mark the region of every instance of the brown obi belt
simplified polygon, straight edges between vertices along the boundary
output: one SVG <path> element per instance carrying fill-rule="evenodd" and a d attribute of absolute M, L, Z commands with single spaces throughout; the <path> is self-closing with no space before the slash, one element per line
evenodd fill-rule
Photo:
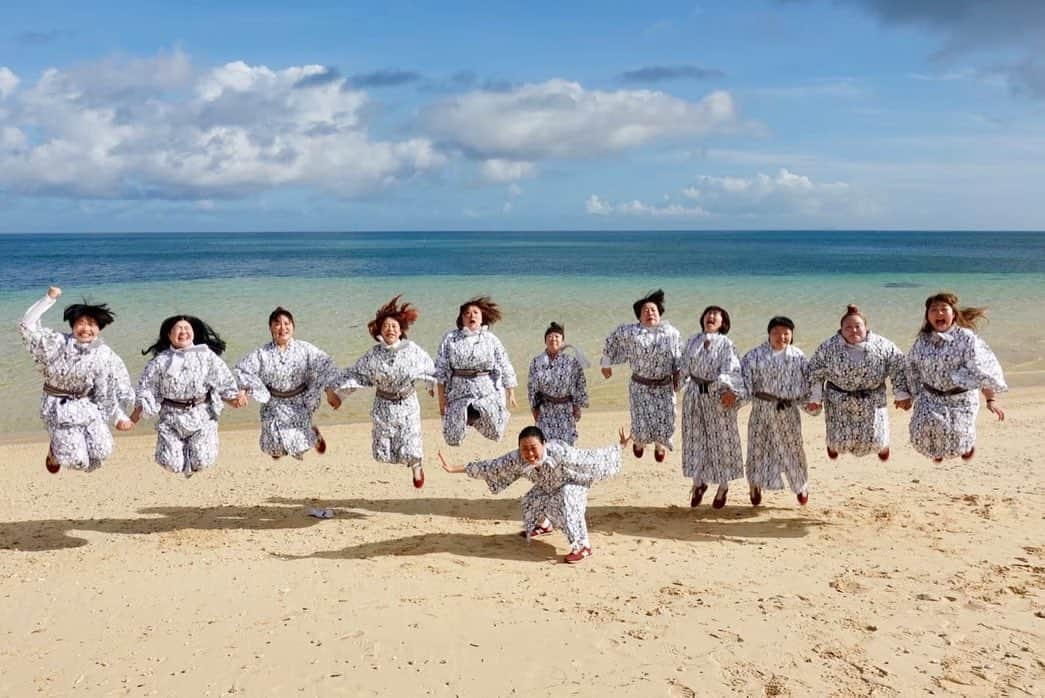
<path fill-rule="evenodd" d="M 308 389 L 308 384 L 306 383 L 286 391 L 277 390 L 267 385 L 266 388 L 272 397 L 284 399 L 296 397 L 305 393 Z"/>
<path fill-rule="evenodd" d="M 698 394 L 709 394 L 709 388 L 712 384 L 712 381 L 702 379 L 690 374 L 690 379 L 697 387 Z"/>
<path fill-rule="evenodd" d="M 970 391 L 970 389 L 962 388 L 959 387 L 948 390 L 941 390 L 930 385 L 923 383 L 922 386 L 926 391 L 934 395 L 944 397 L 959 395 Z"/>
<path fill-rule="evenodd" d="M 630 379 L 634 382 L 644 386 L 653 387 L 669 386 L 672 385 L 672 376 L 670 375 L 660 378 L 650 378 L 641 376 L 636 374 L 632 374 Z"/>
<path fill-rule="evenodd" d="M 182 409 L 189 409 L 199 405 L 208 403 L 210 393 L 203 394 L 195 396 L 186 400 L 167 398 L 162 398 L 162 405 Z"/>
<path fill-rule="evenodd" d="M 93 396 L 93 387 L 78 393 L 56 387 L 47 383 L 43 383 L 43 392 L 50 396 L 54 397 L 74 400 L 86 398 Z"/>
<path fill-rule="evenodd" d="M 768 393 L 762 392 L 755 392 L 754 397 L 761 400 L 769 402 L 776 402 L 776 410 L 781 411 L 792 407 L 793 400 L 789 399 L 784 399 Z"/>
<path fill-rule="evenodd" d="M 472 378 L 489 375 L 490 371 L 489 370 L 467 369 L 455 369 L 451 372 L 453 377 Z"/>
<path fill-rule="evenodd" d="M 378 389 L 376 391 L 376 397 L 392 402 L 400 402 L 415 394 L 415 389 L 411 388 L 406 393 L 398 393 L 390 392 Z"/>
<path fill-rule="evenodd" d="M 547 403 L 550 404 L 569 404 L 573 402 L 572 396 L 561 396 L 561 397 L 549 395 L 538 391 L 536 401 L 538 405 Z"/>
<path fill-rule="evenodd" d="M 874 387 L 865 389 L 853 390 L 846 390 L 829 381 L 826 382 L 826 387 L 834 391 L 848 395 L 858 399 L 866 399 L 875 395 L 876 392 L 885 386 L 884 382 Z"/>

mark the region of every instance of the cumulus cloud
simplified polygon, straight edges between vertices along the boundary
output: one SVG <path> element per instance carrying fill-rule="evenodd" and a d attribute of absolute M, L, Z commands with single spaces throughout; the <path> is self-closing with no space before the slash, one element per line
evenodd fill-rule
<path fill-rule="evenodd" d="M 594 157 L 641 146 L 660 139 L 704 136 L 712 133 L 733 131 L 739 127 L 739 116 L 733 99 L 728 92 L 716 91 L 694 103 L 658 91 L 640 90 L 603 91 L 586 89 L 576 82 L 554 79 L 543 83 L 522 85 L 505 92 L 474 91 L 436 103 L 423 115 L 426 125 L 450 144 L 477 159 L 503 159 L 517 161 L 532 161 L 544 158 Z"/>
<path fill-rule="evenodd" d="M 427 138 L 416 137 L 397 141 L 376 140 L 369 135 L 365 115 L 367 93 L 345 88 L 345 80 L 318 64 L 278 69 L 236 62 L 197 72 L 183 52 L 175 51 L 149 59 L 111 60 L 70 70 L 47 69 L 35 84 L 20 86 L 11 72 L 0 73 L 0 84 L 6 96 L 0 116 L 0 187 L 19 192 L 102 198 L 212 199 L 242 196 L 265 188 L 307 185 L 326 189 L 339 195 L 355 196 L 379 189 L 440 166 L 446 159 Z"/>
<path fill-rule="evenodd" d="M 681 79 L 700 80 L 717 79 L 725 76 L 722 70 L 691 65 L 676 65 L 674 66 L 647 66 L 621 73 L 617 78 L 621 81 L 627 83 L 647 84 Z"/>
<path fill-rule="evenodd" d="M 712 216 L 744 216 L 748 217 L 801 215 L 813 218 L 823 215 L 835 216 L 856 210 L 864 206 L 850 186 L 845 182 L 816 183 L 808 177 L 782 169 L 774 176 L 759 173 L 749 178 L 731 177 L 699 176 L 693 185 L 684 187 L 680 192 L 686 203 L 667 202 L 659 205 L 648 204 L 638 200 L 614 204 L 592 194 L 585 203 L 588 214 L 606 216 L 638 216 L 702 218 Z"/>
<path fill-rule="evenodd" d="M 481 171 L 485 179 L 492 182 L 513 182 L 536 175 L 536 167 L 534 163 L 522 161 L 516 161 L 501 159 L 490 159 L 482 162 Z"/>
<path fill-rule="evenodd" d="M 839 0 L 845 3 L 861 8 L 886 26 L 915 26 L 941 36 L 941 45 L 934 57 L 944 62 L 972 54 L 995 54 L 979 67 L 981 73 L 1003 77 L 1014 92 L 1037 98 L 1045 98 L 1045 46 L 1041 39 L 1045 31 L 1045 4 L 1039 0 L 994 0 L 990 2 L 975 0 L 950 0 L 944 3 L 937 0 Z"/>
<path fill-rule="evenodd" d="M 349 84 L 357 88 L 374 88 L 393 87 L 416 82 L 421 79 L 421 74 L 411 71 L 387 69 L 366 73 L 355 74 L 349 78 Z"/>
<path fill-rule="evenodd" d="M 6 98 L 9 95 L 16 89 L 19 83 L 19 78 L 8 68 L 4 66 L 0 66 L 0 99 Z"/>

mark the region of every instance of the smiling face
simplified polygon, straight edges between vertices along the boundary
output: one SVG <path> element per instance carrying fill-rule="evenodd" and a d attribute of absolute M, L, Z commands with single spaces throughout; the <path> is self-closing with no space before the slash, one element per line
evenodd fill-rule
<path fill-rule="evenodd" d="M 279 346 L 286 346 L 294 334 L 294 323 L 287 315 L 279 315 L 270 324 L 270 331 L 273 341 Z"/>
<path fill-rule="evenodd" d="M 174 324 L 169 333 L 168 338 L 172 346 L 176 349 L 183 349 L 193 345 L 194 337 L 194 332 L 191 324 L 185 320 L 180 320 Z"/>
<path fill-rule="evenodd" d="M 953 325 L 955 318 L 955 313 L 953 307 L 948 303 L 944 301 L 934 301 L 929 307 L 926 312 L 926 319 L 936 332 L 945 332 Z"/>
<path fill-rule="evenodd" d="M 660 324 L 661 315 L 658 306 L 652 302 L 647 302 L 641 307 L 639 317 L 640 322 L 644 327 L 651 328 Z"/>
<path fill-rule="evenodd" d="M 845 341 L 849 344 L 858 344 L 864 341 L 867 336 L 867 328 L 863 318 L 858 315 L 849 315 L 841 322 L 841 333 Z"/>
<path fill-rule="evenodd" d="M 482 325 L 483 320 L 482 315 L 482 311 L 478 306 L 472 305 L 468 305 L 461 313 L 461 319 L 463 327 L 473 331 L 478 330 Z"/>
<path fill-rule="evenodd" d="M 83 343 L 89 343 L 95 340 L 100 333 L 100 329 L 95 319 L 89 316 L 84 315 L 76 319 L 73 323 L 71 329 L 72 334 L 77 341 Z"/>
<path fill-rule="evenodd" d="M 546 350 L 549 356 L 554 357 L 561 351 L 563 344 L 563 335 L 557 332 L 548 332 L 545 339 Z"/>
<path fill-rule="evenodd" d="M 387 345 L 392 345 L 399 341 L 402 336 L 402 332 L 400 324 L 396 318 L 390 317 L 386 317 L 382 322 L 380 328 L 380 334 L 382 338 Z"/>
<path fill-rule="evenodd" d="M 782 325 L 776 325 L 769 332 L 769 341 L 771 346 L 774 351 L 779 351 L 791 344 L 793 337 L 793 333 L 791 329 Z"/>
<path fill-rule="evenodd" d="M 703 328 L 704 332 L 710 334 L 719 332 L 723 325 L 723 317 L 720 311 L 716 310 L 710 310 L 705 315 L 703 321 Z"/>
<path fill-rule="evenodd" d="M 543 461 L 545 450 L 545 446 L 537 436 L 531 436 L 519 439 L 519 451 L 520 455 L 525 462 L 531 465 L 537 465 Z"/>

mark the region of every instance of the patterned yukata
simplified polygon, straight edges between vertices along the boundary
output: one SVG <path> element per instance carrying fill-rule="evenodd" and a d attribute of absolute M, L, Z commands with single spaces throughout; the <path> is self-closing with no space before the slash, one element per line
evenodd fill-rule
<path fill-rule="evenodd" d="M 737 421 L 738 407 L 744 394 L 744 385 L 739 358 L 733 343 L 727 336 L 718 333 L 706 334 L 701 332 L 688 341 L 681 360 L 682 383 L 686 386 L 682 411 L 682 473 L 697 485 L 707 483 L 726 485 L 732 480 L 741 478 L 744 474 L 740 435 Z M 726 391 L 734 392 L 739 401 L 731 408 L 724 407 L 720 399 Z"/>
<path fill-rule="evenodd" d="M 41 400 L 40 415 L 49 432 L 51 456 L 59 465 L 86 472 L 96 470 L 113 451 L 113 438 L 106 421 L 113 423 L 129 419 L 123 408 L 133 405 L 134 394 L 126 367 L 120 357 L 99 338 L 89 343 L 80 343 L 74 336 L 43 327 L 40 322 L 42 315 L 56 303 L 54 299 L 44 296 L 27 310 L 19 326 L 24 344 L 43 375 L 46 388 Z"/>
<path fill-rule="evenodd" d="M 528 398 L 531 409 L 538 409 L 536 425 L 547 438 L 562 441 L 572 446 L 578 437 L 573 407 L 586 408 L 589 404 L 586 379 L 583 368 L 576 357 L 565 353 L 565 347 L 553 359 L 545 351 L 535 357 L 530 364 L 528 379 Z"/>
<path fill-rule="evenodd" d="M 211 466 L 217 458 L 219 443 L 217 421 L 223 406 L 222 400 L 238 397 L 239 389 L 231 370 L 207 345 L 200 344 L 182 350 L 171 348 L 165 350 L 146 364 L 137 386 L 137 398 L 145 417 L 158 416 L 155 461 L 169 471 L 190 477 L 196 472 Z M 195 404 L 177 405 L 170 401 Z"/>
<path fill-rule="evenodd" d="M 546 441 L 544 461 L 538 466 L 533 466 L 524 461 L 517 449 L 496 459 L 476 461 L 466 464 L 465 471 L 468 476 L 484 480 L 492 493 L 497 494 L 522 477 L 530 480 L 535 484 L 522 498 L 523 526 L 528 538 L 533 530 L 546 517 L 566 535 L 574 551 L 590 546 L 585 516 L 589 488 L 594 482 L 606 479 L 620 472 L 622 461 L 622 448 L 618 445 L 597 449 L 579 449 L 558 441 Z"/>
<path fill-rule="evenodd" d="M 605 340 L 601 367 L 629 363 L 632 371 L 629 392 L 632 436 L 635 445 L 641 447 L 650 443 L 659 444 L 673 451 L 673 436 L 675 425 L 675 395 L 672 377 L 678 369 L 681 356 L 681 337 L 679 331 L 663 320 L 656 327 L 647 328 L 640 323 L 622 324 Z M 658 383 L 652 386 L 638 380 Z"/>
<path fill-rule="evenodd" d="M 930 458 L 949 458 L 968 453 L 975 444 L 975 421 L 979 406 L 979 389 L 986 388 L 997 393 L 1006 391 L 1007 387 L 1000 364 L 988 345 L 971 330 L 953 325 L 948 331 L 941 333 L 919 334 L 906 358 L 908 387 L 914 398 L 913 413 L 910 423 L 910 442 L 918 452 Z"/>
<path fill-rule="evenodd" d="M 435 384 L 435 365 L 426 351 L 410 340 L 402 339 L 390 346 L 381 339 L 350 368 L 345 370 L 334 386 L 339 395 L 346 396 L 358 388 L 374 386 L 376 392 L 370 415 L 372 419 L 372 447 L 374 459 L 380 462 L 401 464 L 413 467 L 422 465 L 423 453 L 420 407 L 415 386 L 416 381 L 430 388 Z"/>
<path fill-rule="evenodd" d="M 808 361 L 802 351 L 791 345 L 777 353 L 766 342 L 746 353 L 741 362 L 745 397 L 753 403 L 748 426 L 747 478 L 750 484 L 763 489 L 775 490 L 784 489 L 782 473 L 786 473 L 792 492 L 799 493 L 806 489 L 808 478 L 807 463 L 802 440 L 800 406 L 804 409 L 809 397 Z"/>
<path fill-rule="evenodd" d="M 832 451 L 860 456 L 881 452 L 889 446 L 890 439 L 886 379 L 891 381 L 895 400 L 909 398 L 903 353 L 892 341 L 868 331 L 865 341 L 855 345 L 848 344 L 840 333 L 821 343 L 810 360 L 811 402 L 823 404 L 826 424 L 826 447 Z"/>
<path fill-rule="evenodd" d="M 517 387 L 516 373 L 500 340 L 485 325 L 475 332 L 465 328 L 452 330 L 443 337 L 435 361 L 435 376 L 439 384 L 445 385 L 447 406 L 442 420 L 444 439 L 449 446 L 458 446 L 462 441 L 469 422 L 469 407 L 474 411 L 471 425 L 486 438 L 497 441 L 502 438 L 510 416 L 506 406 L 504 390 Z"/>
<path fill-rule="evenodd" d="M 314 412 L 318 409 L 323 392 L 337 376 L 337 366 L 328 355 L 308 342 L 291 338 L 283 350 L 274 342 L 269 342 L 250 353 L 235 366 L 234 374 L 240 387 L 248 391 L 252 398 L 262 405 L 260 412 L 261 422 L 260 447 L 263 452 L 271 456 L 291 455 L 299 459 L 316 444 L 317 438 L 312 421 Z"/>

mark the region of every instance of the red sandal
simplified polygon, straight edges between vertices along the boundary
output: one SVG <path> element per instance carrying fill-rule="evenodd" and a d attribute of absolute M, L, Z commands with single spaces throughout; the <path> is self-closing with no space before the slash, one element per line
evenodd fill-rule
<path fill-rule="evenodd" d="M 536 525 L 530 532 L 528 537 L 533 538 L 550 534 L 554 532 L 554 526 L 546 526 Z M 527 537 L 527 531 L 519 531 L 519 537 Z"/>
<path fill-rule="evenodd" d="M 578 563 L 591 556 L 592 552 L 590 547 L 584 547 L 573 551 L 569 554 L 565 556 L 564 560 L 566 563 L 573 564 Z"/>

